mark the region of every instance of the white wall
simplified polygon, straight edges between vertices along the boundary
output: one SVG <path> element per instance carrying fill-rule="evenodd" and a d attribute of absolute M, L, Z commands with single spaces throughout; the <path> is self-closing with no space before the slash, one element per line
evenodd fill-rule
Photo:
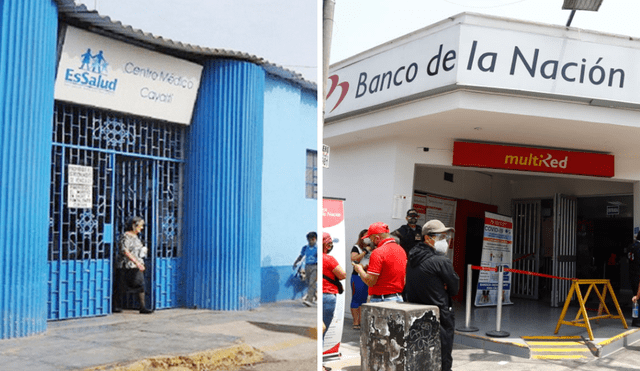
<path fill-rule="evenodd" d="M 367 227 L 372 223 L 380 221 L 390 224 L 392 210 L 395 180 L 396 154 L 396 148 L 393 142 L 380 143 L 365 142 L 349 147 L 331 147 L 330 167 L 323 170 L 324 183 L 323 187 L 324 197 L 344 198 L 346 238 L 346 245 L 349 252 L 352 245 L 356 242 L 359 231 Z"/>
<path fill-rule="evenodd" d="M 492 179 L 491 175 L 484 174 L 477 172 L 447 168 L 418 166 L 416 173 L 414 185 L 416 190 L 423 191 L 428 193 L 461 199 L 465 199 L 482 203 L 489 204 L 492 199 Z M 444 172 L 453 174 L 453 182 L 444 180 Z"/>
<path fill-rule="evenodd" d="M 505 175 L 497 173 L 483 172 L 452 168 L 417 166 L 416 169 L 414 186 L 416 190 L 438 195 L 461 199 L 498 206 L 498 213 L 510 215 L 511 211 L 511 185 L 508 179 Z M 444 176 L 445 172 L 453 174 L 453 182 L 445 181 Z"/>
<path fill-rule="evenodd" d="M 619 194 L 631 194 L 635 191 L 633 183 L 577 177 L 567 178 L 540 176 L 524 178 L 508 174 L 488 171 L 477 172 L 479 171 L 447 167 L 421 165 L 416 167 L 414 186 L 416 190 L 449 197 L 468 200 L 498 206 L 498 214 L 511 215 L 511 200 L 526 198 L 552 198 L 557 193 L 575 196 L 589 196 Z M 453 174 L 453 182 L 444 181 L 444 172 Z"/>

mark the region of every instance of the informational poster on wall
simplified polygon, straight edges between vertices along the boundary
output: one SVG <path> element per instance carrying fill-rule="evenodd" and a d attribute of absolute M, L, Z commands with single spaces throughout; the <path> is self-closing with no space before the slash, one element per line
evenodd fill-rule
<path fill-rule="evenodd" d="M 184 124 L 190 124 L 203 68 L 201 65 L 102 36 L 76 28 L 68 26 L 65 35 L 55 85 L 55 99 L 114 110 Z"/>
<path fill-rule="evenodd" d="M 454 227 L 455 223 L 455 218 L 457 203 L 456 199 L 427 194 L 413 193 L 413 208 L 419 213 L 418 224 L 419 226 L 423 226 L 427 221 L 435 219 L 440 220 L 446 227 Z M 450 244 L 447 255 L 453 262 L 454 245 Z"/>
<path fill-rule="evenodd" d="M 505 268 L 511 268 L 512 257 L 513 227 L 512 218 L 505 216 L 488 212 L 485 212 L 485 219 L 482 254 L 481 261 L 481 266 L 494 268 L 501 266 Z M 498 299 L 498 273 L 491 271 L 480 271 L 479 276 L 475 300 L 475 306 L 493 306 L 497 305 Z M 503 295 L 502 305 L 513 304 L 510 300 L 511 276 L 511 272 L 503 272 L 503 285 L 502 289 Z"/>
<path fill-rule="evenodd" d="M 428 220 L 437 219 L 447 226 L 453 227 L 455 223 L 455 214 L 457 205 L 457 201 L 456 199 L 427 194 L 415 193 L 413 195 L 413 207 L 419 214 L 418 225 L 424 225 Z"/>
<path fill-rule="evenodd" d="M 93 188 L 93 168 L 89 166 L 71 165 L 67 165 L 67 208 L 92 208 L 93 202 L 92 192 Z"/>
<path fill-rule="evenodd" d="M 329 233 L 333 240 L 333 250 L 328 254 L 335 258 L 340 266 L 346 269 L 346 264 L 345 251 L 346 253 L 345 236 L 344 200 L 338 199 L 325 198 L 323 201 L 323 232 Z M 323 356 L 331 356 L 338 355 L 344 324 L 345 292 L 336 296 L 336 306 L 333 319 L 326 332 L 323 344 Z M 321 234 L 319 237 L 319 247 L 323 243 Z M 343 287 L 346 287 L 347 283 L 342 281 Z M 319 282 L 322 276 L 319 274 Z"/>

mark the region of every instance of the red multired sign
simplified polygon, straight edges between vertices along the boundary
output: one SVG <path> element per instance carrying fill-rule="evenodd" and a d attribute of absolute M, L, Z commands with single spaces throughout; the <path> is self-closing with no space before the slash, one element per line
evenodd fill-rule
<path fill-rule="evenodd" d="M 556 173 L 608 177 L 614 177 L 614 155 L 558 150 L 477 143 L 463 142 L 454 142 L 453 159 L 453 165 L 458 166 L 516 170 L 551 173 Z"/>

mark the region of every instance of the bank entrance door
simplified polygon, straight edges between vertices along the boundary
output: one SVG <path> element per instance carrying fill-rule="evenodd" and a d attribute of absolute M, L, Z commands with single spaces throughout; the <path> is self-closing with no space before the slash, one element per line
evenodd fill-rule
<path fill-rule="evenodd" d="M 576 277 L 576 245 L 577 203 L 576 198 L 559 194 L 555 194 L 553 201 L 540 199 L 526 200 L 513 200 L 514 230 L 513 256 L 515 269 L 547 274 L 555 276 L 572 278 Z M 547 298 L 545 294 L 550 294 L 550 306 L 555 307 L 563 304 L 570 288 L 571 282 L 566 280 L 544 278 L 542 282 L 538 277 L 529 275 L 513 274 L 512 296 L 532 299 Z M 543 295 L 539 294 L 541 282 L 543 287 Z M 543 211 L 550 210 L 549 214 Z"/>
<path fill-rule="evenodd" d="M 513 254 L 513 267 L 516 269 L 533 272 L 539 272 L 540 262 L 540 245 L 541 229 L 540 225 L 541 217 L 541 200 L 513 200 L 514 229 Z M 520 274 L 512 274 L 512 296 L 537 300 L 539 297 L 539 278 L 536 276 Z"/>
<path fill-rule="evenodd" d="M 553 240 L 552 275 L 559 277 L 576 278 L 576 238 L 577 216 L 577 203 L 576 198 L 560 194 L 554 195 L 553 220 L 554 231 Z M 572 281 L 556 279 L 552 279 L 551 302 L 551 307 L 557 307 L 564 303 L 568 294 Z"/>
<path fill-rule="evenodd" d="M 181 252 L 182 195 L 184 151 L 186 130 L 184 126 L 129 117 L 121 114 L 56 102 L 53 125 L 52 176 L 50 210 L 48 320 L 105 315 L 111 313 L 114 266 L 118 239 L 123 232 L 126 219 L 132 216 L 145 218 L 146 226 L 140 237 L 149 249 L 145 273 L 148 306 L 158 309 L 179 306 L 179 285 Z M 131 308 L 137 304 L 130 301 Z"/>

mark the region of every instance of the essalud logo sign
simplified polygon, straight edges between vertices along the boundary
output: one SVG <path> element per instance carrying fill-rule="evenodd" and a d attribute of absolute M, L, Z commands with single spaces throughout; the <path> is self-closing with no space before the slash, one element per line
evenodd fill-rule
<path fill-rule="evenodd" d="M 86 52 L 81 55 L 81 64 L 77 69 L 67 68 L 65 72 L 65 81 L 72 84 L 83 86 L 87 88 L 110 92 L 115 92 L 118 80 L 117 78 L 112 80 L 107 79 L 109 65 L 101 49 L 97 54 L 93 55 L 89 47 Z"/>

